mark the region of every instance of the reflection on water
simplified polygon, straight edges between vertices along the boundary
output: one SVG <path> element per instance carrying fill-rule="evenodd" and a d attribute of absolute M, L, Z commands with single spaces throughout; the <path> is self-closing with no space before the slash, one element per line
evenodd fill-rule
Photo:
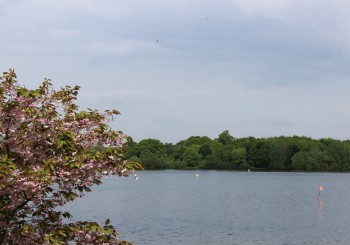
<path fill-rule="evenodd" d="M 323 204 L 321 199 L 319 198 L 317 198 L 318 204 L 319 209 L 322 209 L 323 208 Z"/>
<path fill-rule="evenodd" d="M 136 180 L 132 178 L 110 178 L 92 192 L 68 207 L 77 220 L 96 220 L 102 223 L 109 217 L 123 238 L 138 244 L 348 244 L 350 237 L 349 227 L 350 205 L 350 174 L 328 173 L 269 173 L 214 171 L 147 171 L 139 173 L 140 179 Z M 321 199 L 317 200 L 317 189 L 320 184 L 324 185 L 327 189 L 323 191 Z"/>

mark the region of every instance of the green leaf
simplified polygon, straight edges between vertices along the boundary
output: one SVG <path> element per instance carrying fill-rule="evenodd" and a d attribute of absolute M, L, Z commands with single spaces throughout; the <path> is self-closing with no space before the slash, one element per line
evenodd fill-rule
<path fill-rule="evenodd" d="M 96 232 L 97 227 L 95 226 L 91 226 L 91 231 Z"/>
<path fill-rule="evenodd" d="M 67 236 L 64 231 L 60 230 L 59 229 L 58 234 L 60 234 L 62 236 L 67 237 Z"/>
<path fill-rule="evenodd" d="M 28 231 L 29 230 L 29 226 L 26 224 L 24 224 L 23 229 L 24 231 Z"/>

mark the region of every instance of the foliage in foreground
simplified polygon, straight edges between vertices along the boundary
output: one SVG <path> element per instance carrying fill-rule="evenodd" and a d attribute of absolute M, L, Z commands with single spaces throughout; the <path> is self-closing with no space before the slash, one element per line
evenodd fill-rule
<path fill-rule="evenodd" d="M 86 222 L 64 223 L 72 216 L 67 212 L 56 211 L 57 206 L 62 206 L 89 191 L 92 185 L 100 185 L 102 176 L 111 175 L 126 176 L 135 174 L 135 170 L 142 168 L 139 164 L 125 161 L 125 143 L 130 139 L 122 133 L 113 130 L 106 124 L 113 120 L 113 116 L 119 114 L 116 110 L 107 111 L 103 113 L 93 110 L 78 111 L 78 107 L 75 103 L 78 94 L 79 86 L 73 87 L 66 86 L 57 91 L 53 89 L 50 80 L 45 80 L 38 89 L 30 90 L 19 84 L 13 70 L 9 70 L 0 77 L 0 223 L 0 244 L 65 244 L 69 241 L 74 241 L 78 244 L 127 244 L 129 243 L 117 240 L 117 232 L 108 219 L 103 226 L 93 222 Z M 101 147 L 99 151 L 93 150 L 97 147 Z"/>

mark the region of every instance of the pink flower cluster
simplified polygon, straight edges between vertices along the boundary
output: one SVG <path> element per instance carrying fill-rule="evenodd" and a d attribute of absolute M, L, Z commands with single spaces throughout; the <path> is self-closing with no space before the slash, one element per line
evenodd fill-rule
<path fill-rule="evenodd" d="M 108 111 L 101 113 L 95 110 L 78 111 L 78 107 L 75 103 L 79 87 L 65 87 L 58 91 L 54 90 L 49 80 L 45 80 L 37 90 L 29 90 L 18 84 L 15 72 L 11 70 L 0 78 L 0 226 L 0 243 L 29 244 L 64 242 L 83 236 L 90 241 L 109 241 L 115 239 L 115 233 L 102 229 L 92 232 L 86 229 L 80 230 L 73 223 L 69 226 L 63 224 L 63 220 L 71 215 L 58 212 L 55 208 L 82 196 L 93 184 L 100 184 L 103 176 L 111 174 L 121 176 L 135 175 L 135 170 L 140 169 L 140 165 L 124 161 L 125 143 L 130 139 L 122 133 L 112 130 L 108 124 L 118 112 L 114 111 Z"/>

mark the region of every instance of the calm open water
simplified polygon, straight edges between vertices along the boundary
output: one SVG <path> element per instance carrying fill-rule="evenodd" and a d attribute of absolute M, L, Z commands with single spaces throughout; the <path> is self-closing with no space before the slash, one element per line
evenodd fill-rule
<path fill-rule="evenodd" d="M 76 201 L 69 205 L 69 209 L 76 220 L 94 220 L 103 223 L 108 217 L 120 234 L 120 238 L 139 244 L 190 244 L 293 244 L 350 244 L 350 173 L 282 173 L 214 171 L 183 171 L 167 170 L 165 171 L 147 171 L 139 172 L 139 179 L 114 177 L 105 180 L 103 185 L 97 187 L 83 198 Z M 321 201 L 317 201 L 318 189 L 319 184 L 326 188 L 321 193 Z"/>

